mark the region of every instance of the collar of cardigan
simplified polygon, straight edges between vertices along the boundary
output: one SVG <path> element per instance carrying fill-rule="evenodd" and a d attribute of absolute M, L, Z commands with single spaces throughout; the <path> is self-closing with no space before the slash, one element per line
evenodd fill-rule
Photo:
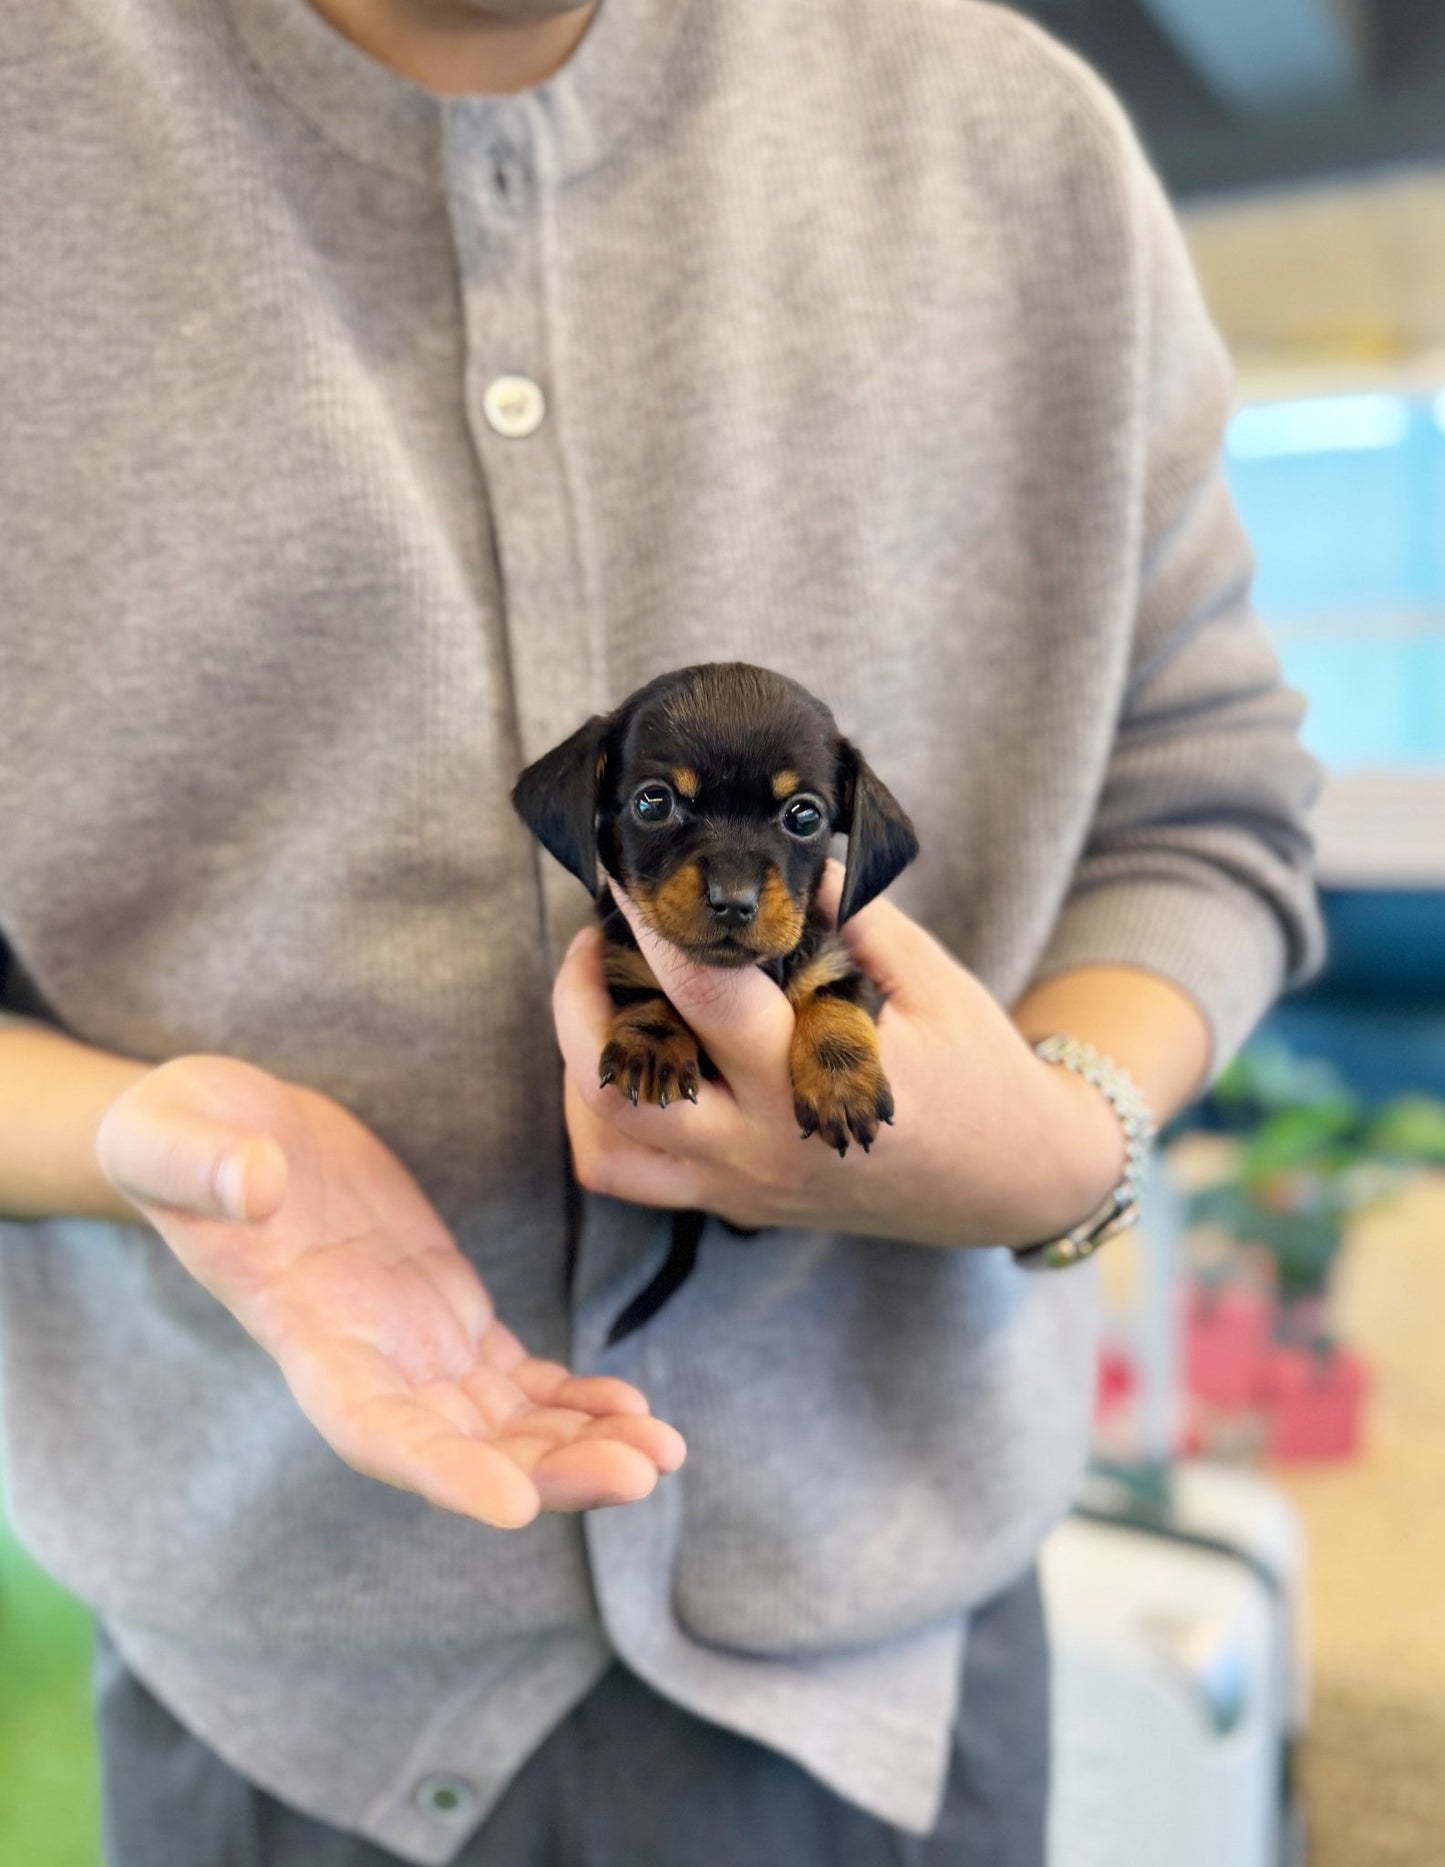
<path fill-rule="evenodd" d="M 443 178 L 443 148 L 544 146 L 551 178 L 560 184 L 597 166 L 644 116 L 660 93 L 663 71 L 689 0 L 602 0 L 577 48 L 557 72 L 540 85 L 512 94 L 441 96 L 410 82 L 357 47 L 303 0 L 225 0 L 238 37 L 267 83 L 331 142 L 356 160 L 422 185 L 437 186 Z"/>

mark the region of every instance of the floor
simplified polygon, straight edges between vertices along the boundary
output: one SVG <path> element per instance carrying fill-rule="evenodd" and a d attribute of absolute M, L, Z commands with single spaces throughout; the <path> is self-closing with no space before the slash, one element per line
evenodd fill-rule
<path fill-rule="evenodd" d="M 1376 1371 L 1365 1453 L 1347 1465 L 1276 1470 L 1303 1515 L 1309 1533 L 1313 1708 L 1304 1766 L 1312 1867 L 1440 1867 L 1445 1829 L 1445 1500 L 1445 1355 L 1441 1349 L 1441 1318 L 1445 1316 L 1445 1174 L 1421 1176 L 1395 1207 L 1358 1224 L 1337 1291 L 1342 1335 L 1368 1356 Z M 78 1607 L 36 1572 L 0 1524 L 0 1861 L 20 1867 L 95 1867 L 99 1857 L 94 1753 L 88 1722 L 88 1620 Z"/>

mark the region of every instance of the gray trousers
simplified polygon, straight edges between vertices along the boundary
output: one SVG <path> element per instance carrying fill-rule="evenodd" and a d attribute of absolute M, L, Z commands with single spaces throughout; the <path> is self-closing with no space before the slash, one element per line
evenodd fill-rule
<path fill-rule="evenodd" d="M 978 1613 L 971 1634 L 945 1805 L 936 1831 L 922 1840 L 891 1828 L 838 1797 L 790 1761 L 762 1746 L 684 1712 L 616 1663 L 535 1751 L 455 1861 L 460 1867 L 771 1867 L 1044 1867 L 1048 1775 L 1048 1650 L 1037 1576 L 1034 1571 Z M 96 1699 L 108 1867 L 395 1867 L 399 1857 L 283 1804 L 239 1775 L 176 1721 L 120 1662 L 101 1629 Z"/>

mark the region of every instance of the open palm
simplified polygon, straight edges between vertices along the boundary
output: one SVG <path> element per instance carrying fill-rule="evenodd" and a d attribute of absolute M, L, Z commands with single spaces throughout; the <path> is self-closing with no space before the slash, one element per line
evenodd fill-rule
<path fill-rule="evenodd" d="M 573 1510 L 640 1499 L 684 1459 L 681 1435 L 651 1415 L 641 1392 L 611 1377 L 574 1377 L 564 1366 L 532 1357 L 494 1313 L 485 1287 L 410 1174 L 386 1146 L 339 1103 L 233 1058 L 193 1055 L 157 1067 L 116 1098 L 100 1126 L 96 1154 L 107 1177 L 157 1229 L 186 1269 L 229 1309 L 278 1363 L 303 1412 L 345 1462 L 363 1472 L 498 1527 L 519 1527 L 542 1509 Z"/>

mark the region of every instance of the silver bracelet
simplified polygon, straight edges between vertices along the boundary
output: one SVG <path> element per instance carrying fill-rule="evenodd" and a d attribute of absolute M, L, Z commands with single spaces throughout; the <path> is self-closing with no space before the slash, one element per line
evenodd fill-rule
<path fill-rule="evenodd" d="M 1136 1083 L 1123 1068 L 1083 1041 L 1056 1032 L 1032 1046 L 1041 1059 L 1070 1069 L 1094 1085 L 1112 1106 L 1122 1125 L 1126 1143 L 1125 1174 L 1100 1207 L 1062 1237 L 1012 1249 L 1016 1261 L 1026 1268 L 1062 1268 L 1088 1258 L 1103 1244 L 1138 1220 L 1150 1149 L 1157 1130 L 1152 1113 Z"/>

